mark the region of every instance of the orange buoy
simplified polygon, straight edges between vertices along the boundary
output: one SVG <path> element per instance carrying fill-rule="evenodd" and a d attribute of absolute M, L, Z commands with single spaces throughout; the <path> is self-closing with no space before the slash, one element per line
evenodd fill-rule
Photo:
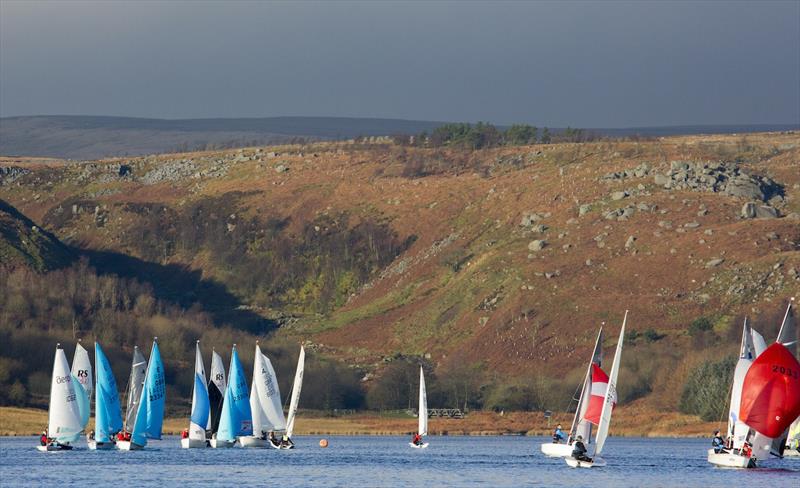
<path fill-rule="evenodd" d="M 322 448 L 326 448 L 328 447 L 328 443 L 327 439 L 321 439 L 319 442 L 319 446 Z"/>

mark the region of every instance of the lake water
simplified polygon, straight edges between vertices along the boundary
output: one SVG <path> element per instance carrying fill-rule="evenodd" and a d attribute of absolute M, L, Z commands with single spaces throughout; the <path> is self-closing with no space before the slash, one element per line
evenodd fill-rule
<path fill-rule="evenodd" d="M 545 438 L 503 436 L 493 437 L 429 437 L 430 448 L 423 450 L 409 448 L 406 437 L 327 437 L 331 445 L 325 450 L 318 446 L 319 436 L 298 436 L 295 440 L 297 447 L 294 451 L 226 449 L 182 450 L 177 436 L 151 442 L 146 450 L 137 452 L 89 451 L 81 441 L 77 449 L 69 452 L 41 453 L 35 449 L 38 438 L 0 438 L 0 486 L 81 486 L 120 484 L 130 487 L 147 486 L 218 486 L 271 485 L 292 487 L 389 486 L 544 486 L 641 487 L 777 487 L 800 486 L 800 459 L 770 460 L 759 470 L 735 470 L 714 468 L 705 461 L 706 451 L 710 441 L 702 439 L 609 438 L 605 450 L 606 468 L 570 469 L 561 460 L 545 458 L 538 449 Z"/>

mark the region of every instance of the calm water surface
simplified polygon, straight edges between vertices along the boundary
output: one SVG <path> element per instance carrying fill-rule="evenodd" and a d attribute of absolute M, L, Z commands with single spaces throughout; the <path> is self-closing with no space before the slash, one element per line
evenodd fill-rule
<path fill-rule="evenodd" d="M 569 469 L 562 460 L 545 458 L 538 449 L 545 438 L 519 437 L 429 437 L 430 447 L 425 450 L 410 449 L 406 437 L 327 437 L 331 444 L 326 450 L 318 447 L 319 436 L 297 436 L 294 451 L 226 449 L 182 450 L 176 437 L 151 442 L 146 450 L 137 452 L 88 451 L 83 442 L 72 452 L 40 453 L 35 448 L 37 438 L 0 438 L 0 487 L 56 485 L 61 486 L 123 484 L 128 487 L 145 486 L 203 486 L 272 485 L 297 487 L 380 486 L 504 486 L 681 487 L 736 487 L 743 486 L 772 488 L 800 486 L 800 459 L 771 460 L 760 470 L 733 470 L 713 468 L 704 459 L 709 440 L 699 439 L 610 438 L 606 446 L 607 467 L 596 469 Z"/>

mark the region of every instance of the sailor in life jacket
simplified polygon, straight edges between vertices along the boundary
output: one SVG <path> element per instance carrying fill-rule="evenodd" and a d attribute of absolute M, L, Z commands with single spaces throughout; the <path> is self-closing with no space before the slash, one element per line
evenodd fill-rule
<path fill-rule="evenodd" d="M 714 452 L 718 454 L 724 452 L 725 444 L 725 440 L 721 437 L 719 429 L 714 432 L 714 436 L 712 440 L 712 445 Z"/>
<path fill-rule="evenodd" d="M 559 424 L 554 431 L 553 434 L 552 438 L 554 443 L 558 443 L 566 439 L 566 435 L 563 433 L 561 424 Z"/>

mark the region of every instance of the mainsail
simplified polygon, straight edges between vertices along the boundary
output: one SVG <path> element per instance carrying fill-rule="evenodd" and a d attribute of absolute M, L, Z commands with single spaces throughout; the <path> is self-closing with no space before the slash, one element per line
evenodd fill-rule
<path fill-rule="evenodd" d="M 145 446 L 148 439 L 161 439 L 165 400 L 165 385 L 164 370 L 157 342 L 154 340 L 145 376 L 144 386 L 142 390 L 135 422 L 131 434 L 131 441 L 141 446 Z"/>
<path fill-rule="evenodd" d="M 126 415 L 124 425 L 125 430 L 130 432 L 136 421 L 139 403 L 144 382 L 147 362 L 137 346 L 134 349 L 130 374 L 127 391 L 127 400 Z"/>
<path fill-rule="evenodd" d="M 81 416 L 76 396 L 76 384 L 70 370 L 66 356 L 59 343 L 56 349 L 51 382 L 48 429 L 48 436 L 60 443 L 69 443 L 77 440 L 83 427 Z"/>
<path fill-rule="evenodd" d="M 71 373 L 76 383 L 76 396 L 80 412 L 83 428 L 84 430 L 88 423 L 90 415 L 90 402 L 93 390 L 92 368 L 88 353 L 79 341 L 76 345 L 73 361 Z"/>
<path fill-rule="evenodd" d="M 269 359 L 261 351 L 258 342 L 255 347 L 253 377 L 250 394 L 250 408 L 252 415 L 252 428 L 255 435 L 259 435 L 263 432 L 286 430 L 286 421 L 284 416 L 279 387 L 274 369 Z"/>
<path fill-rule="evenodd" d="M 302 346 L 298 359 L 297 367 L 293 385 L 289 410 L 287 420 L 287 426 L 286 430 L 287 436 L 291 438 L 293 432 L 295 420 L 299 403 L 299 399 L 302 388 L 304 370 L 305 352 Z"/>
<path fill-rule="evenodd" d="M 590 401 L 593 380 L 592 373 L 594 366 L 602 368 L 602 351 L 603 331 L 601 327 L 597 337 L 591 360 L 587 369 L 580 395 L 578 399 L 578 403 L 572 425 L 570 429 L 570 438 L 576 438 L 579 434 L 586 442 L 590 442 L 592 423 L 586 416 Z"/>
<path fill-rule="evenodd" d="M 426 391 L 423 368 L 420 366 L 419 402 L 418 417 L 418 432 L 420 436 L 424 436 L 428 434 L 428 417 L 427 398 Z"/>
<path fill-rule="evenodd" d="M 196 355 L 194 373 L 194 382 L 192 400 L 192 408 L 190 417 L 189 438 L 196 440 L 205 440 L 206 436 L 206 429 L 210 426 L 209 403 L 209 397 L 206 382 L 205 371 L 200 348 L 198 340 L 196 346 Z"/>
<path fill-rule="evenodd" d="M 226 378 L 224 365 L 221 357 L 216 351 L 212 351 L 212 361 L 210 378 L 208 382 L 208 387 L 210 410 L 210 423 L 209 428 L 212 433 L 217 432 L 219 426 L 224 396 L 226 389 Z"/>
<path fill-rule="evenodd" d="M 95 397 L 95 437 L 97 442 L 104 443 L 111 442 L 114 435 L 123 428 L 119 395 L 113 372 L 109 363 L 99 343 L 95 342 L 95 356 L 96 378 L 97 383 Z"/>
<path fill-rule="evenodd" d="M 617 400 L 616 384 L 621 360 L 621 355 L 628 312 L 626 310 L 621 329 L 609 378 L 598 426 L 595 444 L 595 456 L 600 455 L 608 435 L 612 413 Z"/>
<path fill-rule="evenodd" d="M 735 368 L 731 396 L 728 423 L 728 434 L 732 439 L 734 449 L 740 449 L 748 438 L 750 427 L 739 419 L 739 410 L 741 402 L 741 395 L 744 379 L 752 363 L 759 354 L 759 350 L 764 343 L 763 337 L 749 326 L 745 317 L 739 357 Z"/>
<path fill-rule="evenodd" d="M 234 344 L 232 353 L 227 387 L 225 393 L 217 437 L 218 440 L 227 441 L 234 441 L 237 436 L 253 435 L 250 405 L 246 379 L 235 345 Z"/>

